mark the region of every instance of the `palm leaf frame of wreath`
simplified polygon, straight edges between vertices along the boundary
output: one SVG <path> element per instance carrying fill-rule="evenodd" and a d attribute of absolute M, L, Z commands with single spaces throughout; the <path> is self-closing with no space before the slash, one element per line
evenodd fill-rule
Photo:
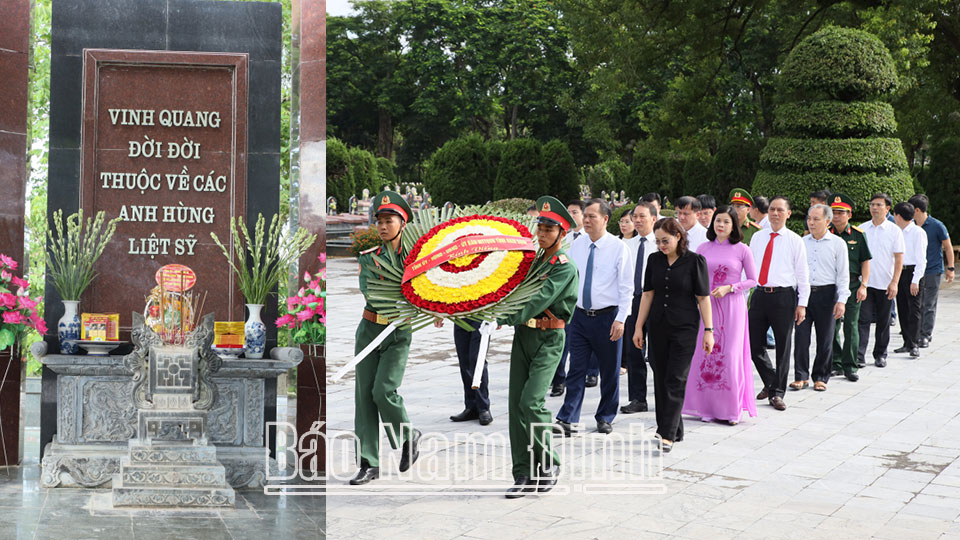
<path fill-rule="evenodd" d="M 402 321 L 399 327 L 416 331 L 432 324 L 438 318 L 450 320 L 467 330 L 474 330 L 466 321 L 493 321 L 520 311 L 528 300 L 539 291 L 543 283 L 539 276 L 546 268 L 546 263 L 539 256 L 539 251 L 498 250 L 456 257 L 404 283 L 404 263 L 420 260 L 455 240 L 467 236 L 482 237 L 491 233 L 519 238 L 531 239 L 537 218 L 519 214 L 488 205 L 423 209 L 418 212 L 407 226 L 402 237 L 402 256 L 389 252 L 372 256 L 378 266 L 374 269 L 382 279 L 368 281 L 368 298 L 372 306 L 391 322 Z M 471 292 L 469 288 L 478 285 L 468 273 L 476 269 L 487 281 L 487 289 Z M 421 296 L 425 285 L 434 294 L 428 298 Z M 445 280 L 444 285 L 433 284 L 430 279 L 439 277 Z M 464 275 L 459 282 L 449 279 Z"/>

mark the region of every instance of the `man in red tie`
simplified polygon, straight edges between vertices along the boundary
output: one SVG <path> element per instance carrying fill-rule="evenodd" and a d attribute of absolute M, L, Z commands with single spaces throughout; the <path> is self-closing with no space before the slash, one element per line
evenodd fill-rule
<path fill-rule="evenodd" d="M 750 242 L 751 251 L 755 260 L 761 261 L 757 288 L 750 301 L 749 316 L 749 330 L 752 359 L 765 387 L 757 396 L 758 400 L 767 399 L 776 410 L 785 410 L 783 399 L 787 385 L 793 328 L 804 320 L 807 302 L 810 293 L 806 249 L 800 236 L 786 228 L 785 224 L 791 213 L 791 206 L 787 197 L 777 196 L 770 203 L 768 213 L 770 226 L 755 233 Z M 766 350 L 766 332 L 772 327 L 776 343 L 776 366 L 772 365 Z"/>

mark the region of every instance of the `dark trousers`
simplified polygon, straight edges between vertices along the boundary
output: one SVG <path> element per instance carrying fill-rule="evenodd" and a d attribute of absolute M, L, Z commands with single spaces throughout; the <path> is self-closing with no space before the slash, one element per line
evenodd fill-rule
<path fill-rule="evenodd" d="M 910 291 L 911 282 L 914 276 L 915 266 L 911 265 L 903 267 L 898 286 L 897 303 L 900 325 L 905 347 L 912 349 L 919 347 L 922 315 L 922 296 L 924 288 L 924 278 L 920 279 L 918 295 L 912 295 Z"/>
<path fill-rule="evenodd" d="M 858 369 L 857 360 L 857 350 L 859 346 L 859 319 L 861 303 L 856 300 L 856 294 L 860 284 L 859 276 L 851 275 L 851 294 L 847 301 L 842 323 L 838 322 L 835 327 L 833 347 L 833 370 L 842 371 L 846 374 L 856 373 Z M 842 343 L 840 338 L 841 326 L 843 337 Z"/>
<path fill-rule="evenodd" d="M 795 312 L 798 300 L 796 291 L 792 288 L 779 288 L 774 292 L 764 292 L 763 288 L 757 288 L 751 299 L 748 314 L 751 354 L 754 365 L 770 397 L 783 396 L 787 385 L 793 331 L 795 324 Z M 769 328 L 773 330 L 776 344 L 775 351 L 776 365 L 771 364 L 766 348 L 766 334 Z"/>
<path fill-rule="evenodd" d="M 566 378 L 567 374 L 565 368 L 565 364 L 569 357 L 569 332 L 565 336 L 564 347 L 559 364 L 556 370 L 551 385 L 557 385 L 566 382 Z M 592 353 L 585 376 L 599 376 L 599 367 L 598 360 L 595 354 Z"/>
<path fill-rule="evenodd" d="M 865 355 L 869 338 L 869 328 L 871 323 L 876 323 L 875 341 L 873 352 L 874 359 L 886 357 L 890 336 L 890 319 L 893 302 L 887 298 L 885 290 L 868 287 L 866 299 L 862 302 L 861 307 L 859 325 L 859 337 L 858 358 L 859 362 L 865 362 Z"/>
<path fill-rule="evenodd" d="M 631 314 L 626 320 L 624 330 L 622 355 L 626 358 L 626 366 L 628 370 L 628 395 L 629 401 L 638 401 L 646 403 L 647 390 L 646 383 L 647 376 L 646 357 L 648 350 L 648 346 L 646 338 L 643 349 L 637 349 L 633 343 L 633 339 L 641 296 L 634 296 Z M 647 329 L 645 324 L 644 333 L 647 337 Z"/>
<path fill-rule="evenodd" d="M 478 329 L 481 323 L 477 321 L 467 321 L 474 329 L 471 333 L 454 324 L 454 340 L 457 353 L 461 378 L 463 386 L 465 408 L 479 412 L 491 409 L 488 390 L 488 372 L 486 362 L 484 366 L 479 389 L 472 389 L 472 383 L 481 340 L 481 335 Z"/>
<path fill-rule="evenodd" d="M 674 326 L 664 321 L 658 324 L 648 323 L 649 335 L 644 335 L 649 344 L 655 394 L 655 414 L 657 422 L 657 433 L 664 439 L 675 441 L 683 441 L 684 429 L 681 415 L 685 394 L 686 384 L 693 354 L 696 350 L 699 325 L 690 325 Z"/>
<path fill-rule="evenodd" d="M 596 421 L 612 422 L 616 415 L 619 404 L 619 368 L 621 361 L 621 340 L 610 341 L 610 329 L 616 319 L 617 309 L 590 318 L 581 309 L 576 309 L 567 331 L 569 338 L 570 364 L 566 381 L 567 389 L 563 405 L 557 415 L 558 420 L 571 423 L 579 422 L 585 390 L 585 379 L 591 354 L 596 354 L 600 371 L 600 400 L 595 417 Z"/>
<path fill-rule="evenodd" d="M 922 281 L 921 322 L 921 327 L 920 332 L 921 338 L 929 340 L 931 338 L 935 323 L 936 313 L 940 286 L 942 277 L 942 273 L 931 273 L 925 275 Z"/>
<path fill-rule="evenodd" d="M 809 364 L 809 354 L 811 334 L 815 326 L 816 336 L 816 355 L 814 360 L 812 377 L 813 381 L 829 382 L 832 360 L 832 346 L 836 322 L 833 317 L 836 295 L 836 285 L 813 287 L 817 290 L 811 290 L 804 320 L 796 329 L 794 358 L 795 374 L 795 381 L 801 381 L 810 379 Z"/>

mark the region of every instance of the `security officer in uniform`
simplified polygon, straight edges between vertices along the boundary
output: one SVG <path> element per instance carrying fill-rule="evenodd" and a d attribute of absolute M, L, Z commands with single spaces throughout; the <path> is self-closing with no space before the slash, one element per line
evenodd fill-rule
<path fill-rule="evenodd" d="M 753 199 L 750 193 L 744 189 L 740 188 L 734 188 L 730 193 L 730 204 L 736 209 L 741 230 L 742 242 L 748 246 L 754 233 L 761 229 L 759 224 L 749 219 L 749 211 L 753 204 Z"/>
<path fill-rule="evenodd" d="M 554 197 L 544 196 L 538 199 L 536 205 L 539 211 L 537 238 L 541 250 L 533 268 L 545 260 L 546 266 L 540 269 L 543 286 L 525 305 L 522 311 L 497 321 L 500 325 L 511 325 L 516 327 L 511 351 L 508 401 L 510 442 L 515 485 L 507 491 L 506 498 L 518 498 L 528 493 L 547 492 L 556 484 L 559 460 L 552 448 L 551 429 L 552 414 L 545 406 L 545 392 L 550 385 L 563 351 L 566 325 L 571 319 L 578 295 L 578 271 L 562 249 L 563 238 L 570 229 L 573 219 L 561 202 Z"/>
<path fill-rule="evenodd" d="M 859 342 L 859 320 L 860 304 L 867 296 L 866 284 L 869 276 L 871 255 L 865 235 L 861 229 L 849 223 L 853 208 L 853 199 L 841 193 L 836 193 L 831 196 L 830 204 L 833 211 L 833 222 L 830 228 L 830 232 L 840 237 L 848 247 L 851 293 L 846 302 L 845 312 L 842 320 L 843 344 L 840 338 L 841 325 L 837 323 L 833 344 L 833 375 L 838 376 L 842 374 L 849 380 L 855 382 L 859 380 L 857 354 Z"/>
<path fill-rule="evenodd" d="M 398 448 L 398 437 L 403 437 L 403 449 L 399 470 L 404 473 L 419 456 L 419 430 L 412 430 L 402 399 L 397 390 L 402 381 L 411 342 L 411 330 L 396 329 L 365 358 L 356 365 L 355 402 L 355 431 L 359 441 L 360 471 L 349 482 L 354 485 L 362 485 L 379 477 L 379 425 L 382 417 L 392 449 Z M 360 271 L 359 284 L 362 294 L 367 298 L 368 282 L 379 278 L 373 255 L 389 260 L 402 271 L 406 254 L 402 248 L 401 235 L 412 214 L 410 206 L 400 194 L 392 191 L 383 191 L 373 201 L 373 211 L 382 245 L 363 252 L 359 256 Z M 387 327 L 388 321 L 376 312 L 368 299 L 355 335 L 355 354 L 359 353 Z"/>

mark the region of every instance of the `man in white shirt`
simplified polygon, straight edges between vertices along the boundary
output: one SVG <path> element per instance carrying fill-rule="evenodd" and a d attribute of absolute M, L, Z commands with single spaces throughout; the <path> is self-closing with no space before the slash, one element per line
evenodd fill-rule
<path fill-rule="evenodd" d="M 910 202 L 900 202 L 894 206 L 893 212 L 896 225 L 902 230 L 905 247 L 902 270 L 898 284 L 897 305 L 904 346 L 894 350 L 894 353 L 909 353 L 911 358 L 919 358 L 920 335 L 922 312 L 921 308 L 922 298 L 921 292 L 925 284 L 924 279 L 928 239 L 926 232 L 914 223 L 915 208 Z"/>
<path fill-rule="evenodd" d="M 659 193 L 652 192 L 646 194 L 641 197 L 640 202 L 647 202 L 653 205 L 655 209 L 654 220 L 657 221 L 663 217 L 660 213 L 662 205 L 662 199 Z"/>
<path fill-rule="evenodd" d="M 633 295 L 633 270 L 629 247 L 619 239 L 605 230 L 612 213 L 608 204 L 601 199 L 590 199 L 584 212 L 584 235 L 572 244 L 570 255 L 578 269 L 580 278 L 577 306 L 567 331 L 569 341 L 570 365 L 566 380 L 567 390 L 563 405 L 558 413 L 556 430 L 565 435 L 572 432 L 571 424 L 579 422 L 585 388 L 585 378 L 591 353 L 596 353 L 600 370 L 600 402 L 595 416 L 598 432 L 606 434 L 612 432 L 612 422 L 616 415 L 619 402 L 619 371 L 621 362 L 624 322 L 629 314 Z"/>
<path fill-rule="evenodd" d="M 824 204 L 816 204 L 809 209 L 807 217 L 807 227 L 810 233 L 802 238 L 806 250 L 810 285 L 810 295 L 805 319 L 797 326 L 794 351 L 795 381 L 789 386 L 794 390 L 800 390 L 808 386 L 810 338 L 814 326 L 816 330 L 816 353 L 812 373 L 815 391 L 825 391 L 831 374 L 832 356 L 832 345 L 836 323 L 845 314 L 846 300 L 850 297 L 849 282 L 849 258 L 845 242 L 827 230 L 833 217 L 831 208 Z"/>
<path fill-rule="evenodd" d="M 886 218 L 892 203 L 890 197 L 883 193 L 877 193 L 872 197 L 869 206 L 872 220 L 862 224 L 861 228 L 864 232 L 872 256 L 869 276 L 867 284 L 867 295 L 862 304 L 859 322 L 859 333 L 858 362 L 861 366 L 865 365 L 865 355 L 869 337 L 870 324 L 876 322 L 875 342 L 873 352 L 874 362 L 877 367 L 885 367 L 890 334 L 890 323 L 892 301 L 897 295 L 905 248 L 904 239 L 902 230 Z"/>
<path fill-rule="evenodd" d="M 656 221 L 656 212 L 654 206 L 647 202 L 639 202 L 631 214 L 638 235 L 625 241 L 630 251 L 634 272 L 634 291 L 630 315 L 626 320 L 625 328 L 630 329 L 635 327 L 642 293 L 647 259 L 657 249 L 653 228 Z M 647 376 L 646 361 L 647 348 L 637 349 L 629 335 L 623 342 L 623 354 L 627 355 L 628 369 L 628 403 L 620 408 L 620 412 L 626 414 L 648 411 L 646 381 Z"/>
<path fill-rule="evenodd" d="M 684 196 L 677 199 L 675 207 L 677 219 L 686 232 L 686 238 L 688 247 L 688 251 L 695 253 L 699 245 L 707 241 L 706 234 L 707 229 L 698 222 L 698 214 L 701 209 L 701 204 L 699 200 L 690 196 Z"/>
<path fill-rule="evenodd" d="M 768 213 L 771 202 L 764 196 L 757 196 L 753 198 L 754 204 L 750 207 L 749 214 L 750 218 L 757 223 L 759 227 L 769 229 L 770 225 Z"/>
<path fill-rule="evenodd" d="M 757 396 L 757 400 L 768 399 L 775 410 L 782 411 L 786 408 L 783 398 L 787 385 L 793 328 L 804 321 L 810 291 L 806 250 L 803 242 L 799 235 L 786 228 L 785 224 L 791 213 L 790 201 L 785 197 L 777 196 L 769 204 L 770 227 L 756 232 L 751 239 L 750 248 L 755 261 L 759 262 L 758 285 L 751 299 L 748 314 L 751 351 L 753 362 L 764 384 L 764 388 Z M 773 328 L 776 344 L 776 366 L 772 365 L 766 350 L 766 333 L 769 328 Z"/>

